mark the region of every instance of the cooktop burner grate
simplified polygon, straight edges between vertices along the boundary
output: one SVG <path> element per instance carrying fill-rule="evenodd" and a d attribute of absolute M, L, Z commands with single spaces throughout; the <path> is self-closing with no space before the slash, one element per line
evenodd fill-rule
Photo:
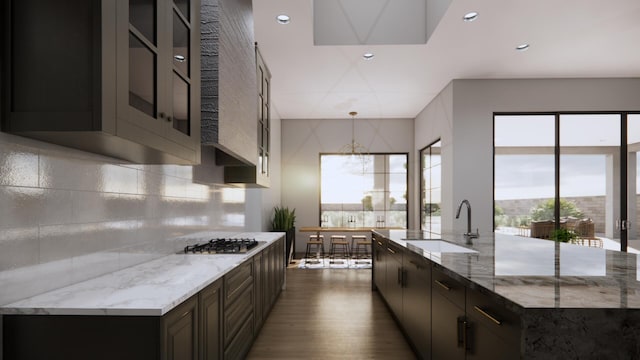
<path fill-rule="evenodd" d="M 243 254 L 259 244 L 255 239 L 245 238 L 219 238 L 215 239 L 212 239 L 205 243 L 185 246 L 184 250 L 184 254 Z"/>

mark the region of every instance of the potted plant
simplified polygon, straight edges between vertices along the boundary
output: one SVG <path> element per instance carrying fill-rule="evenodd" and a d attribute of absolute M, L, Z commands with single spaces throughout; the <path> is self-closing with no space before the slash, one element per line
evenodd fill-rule
<path fill-rule="evenodd" d="M 561 229 L 554 230 L 551 235 L 551 240 L 554 240 L 558 242 L 571 242 L 577 239 L 578 238 L 577 234 L 573 231 L 568 229 L 563 228 L 559 228 Z"/>
<path fill-rule="evenodd" d="M 276 207 L 274 209 L 274 216 L 271 225 L 273 231 L 280 231 L 286 233 L 286 257 L 287 265 L 290 261 L 290 257 L 295 253 L 295 209 L 291 210 L 287 207 Z"/>

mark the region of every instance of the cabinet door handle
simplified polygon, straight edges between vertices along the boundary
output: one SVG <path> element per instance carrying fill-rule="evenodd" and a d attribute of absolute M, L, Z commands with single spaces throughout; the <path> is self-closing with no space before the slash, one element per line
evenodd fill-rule
<path fill-rule="evenodd" d="M 165 118 L 165 113 L 164 112 L 160 112 L 159 115 L 159 116 L 161 119 Z"/>
<path fill-rule="evenodd" d="M 409 261 L 409 262 L 414 265 L 417 269 L 421 269 L 422 267 L 422 266 L 412 260 Z"/>
<path fill-rule="evenodd" d="M 407 273 L 406 269 L 402 268 L 401 269 L 401 282 L 400 284 L 402 288 L 404 288 L 406 287 L 407 279 Z"/>
<path fill-rule="evenodd" d="M 438 280 L 435 280 L 436 285 L 437 284 L 447 291 L 450 291 L 451 289 L 448 285 Z"/>
<path fill-rule="evenodd" d="M 463 347 L 465 344 L 465 333 L 466 333 L 465 329 L 465 325 L 466 321 L 463 317 L 458 317 L 457 320 L 457 347 Z"/>
<path fill-rule="evenodd" d="M 484 310 L 477 306 L 474 306 L 474 309 L 481 314 L 489 319 L 497 325 L 501 325 L 503 323 L 495 317 Z"/>
<path fill-rule="evenodd" d="M 170 116 L 167 117 L 167 122 L 171 122 L 172 121 L 172 117 Z"/>
<path fill-rule="evenodd" d="M 401 285 L 402 288 L 402 270 L 403 269 L 399 268 L 397 270 L 397 283 Z"/>
<path fill-rule="evenodd" d="M 396 252 L 392 249 L 388 247 L 387 248 L 387 249 L 390 253 L 395 254 Z"/>
<path fill-rule="evenodd" d="M 383 246 L 383 244 L 379 241 L 377 241 L 377 243 L 379 246 Z"/>

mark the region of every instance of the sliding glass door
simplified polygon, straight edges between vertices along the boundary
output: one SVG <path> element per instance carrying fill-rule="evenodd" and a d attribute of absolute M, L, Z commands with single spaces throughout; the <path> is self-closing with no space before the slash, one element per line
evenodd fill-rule
<path fill-rule="evenodd" d="M 612 248 L 618 247 L 616 243 L 606 244 L 600 243 L 620 238 L 620 234 L 615 225 L 620 216 L 620 177 L 622 173 L 620 165 L 621 127 L 621 114 L 561 114 L 559 118 L 560 172 L 560 228 L 572 231 L 581 243 Z M 596 238 L 596 233 L 604 235 Z"/>
<path fill-rule="evenodd" d="M 555 115 L 501 115 L 495 116 L 494 151 L 494 227 L 496 232 L 538 237 L 548 237 L 553 227 L 553 203 L 555 196 Z"/>
<path fill-rule="evenodd" d="M 639 234 L 640 180 L 640 114 L 629 114 L 621 112 L 592 114 L 562 113 L 536 114 L 495 114 L 494 121 L 494 231 L 548 239 L 568 234 L 572 242 L 584 245 L 626 250 L 628 246 L 640 248 Z"/>

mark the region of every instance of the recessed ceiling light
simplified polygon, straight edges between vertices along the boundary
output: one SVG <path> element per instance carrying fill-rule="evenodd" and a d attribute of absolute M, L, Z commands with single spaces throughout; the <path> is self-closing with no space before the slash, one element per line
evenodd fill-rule
<path fill-rule="evenodd" d="M 518 45 L 516 48 L 516 50 L 521 51 L 526 51 L 529 47 L 530 45 L 525 43 L 525 44 Z"/>
<path fill-rule="evenodd" d="M 476 20 L 479 14 L 478 12 L 477 12 L 474 11 L 466 13 L 463 17 L 463 21 L 468 22 L 470 22 Z"/>
<path fill-rule="evenodd" d="M 289 16 L 285 14 L 281 14 L 276 17 L 278 23 L 281 24 L 286 25 L 284 24 L 289 24 L 291 20 L 290 16 Z"/>
<path fill-rule="evenodd" d="M 184 62 L 186 60 L 185 56 L 181 55 L 174 55 L 174 59 L 179 62 Z"/>
<path fill-rule="evenodd" d="M 375 55 L 372 53 L 366 53 L 364 54 L 363 55 L 363 59 L 366 60 L 371 60 Z"/>

